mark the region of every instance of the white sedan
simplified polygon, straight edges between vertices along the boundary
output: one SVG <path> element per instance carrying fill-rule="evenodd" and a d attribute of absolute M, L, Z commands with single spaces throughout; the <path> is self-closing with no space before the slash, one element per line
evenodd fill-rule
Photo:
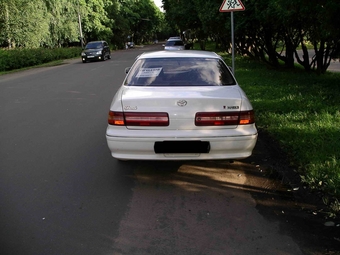
<path fill-rule="evenodd" d="M 185 46 L 183 41 L 178 37 L 173 37 L 169 38 L 164 46 L 164 50 L 185 50 Z"/>
<path fill-rule="evenodd" d="M 250 156 L 256 143 L 258 134 L 255 124 L 253 108 L 246 95 L 240 87 L 228 67 L 219 55 L 213 52 L 189 50 L 185 51 L 164 51 L 144 53 L 138 57 L 132 67 L 126 70 L 127 75 L 122 85 L 116 93 L 111 104 L 108 116 L 108 126 L 106 132 L 107 143 L 113 157 L 122 160 L 209 160 L 242 159 Z"/>

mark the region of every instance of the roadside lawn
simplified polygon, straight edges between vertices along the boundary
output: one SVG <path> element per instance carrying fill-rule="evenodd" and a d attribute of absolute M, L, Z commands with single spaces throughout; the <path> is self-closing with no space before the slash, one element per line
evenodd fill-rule
<path fill-rule="evenodd" d="M 253 105 L 258 129 L 266 133 L 277 142 L 285 153 L 292 167 L 298 171 L 302 181 L 310 188 L 323 192 L 323 202 L 330 207 L 334 215 L 340 212 L 340 83 L 340 73 L 330 73 L 319 75 L 301 70 L 280 70 L 272 69 L 264 64 L 238 56 L 235 60 L 235 75 L 240 85 L 244 89 Z M 231 63 L 231 56 L 224 53 L 218 53 L 225 58 L 227 64 Z"/>

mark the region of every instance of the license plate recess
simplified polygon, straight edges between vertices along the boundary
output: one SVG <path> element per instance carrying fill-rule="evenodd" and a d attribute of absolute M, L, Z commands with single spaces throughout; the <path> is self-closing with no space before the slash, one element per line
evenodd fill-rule
<path fill-rule="evenodd" d="M 154 149 L 155 153 L 209 153 L 210 149 L 210 143 L 207 141 L 156 141 L 154 145 Z"/>

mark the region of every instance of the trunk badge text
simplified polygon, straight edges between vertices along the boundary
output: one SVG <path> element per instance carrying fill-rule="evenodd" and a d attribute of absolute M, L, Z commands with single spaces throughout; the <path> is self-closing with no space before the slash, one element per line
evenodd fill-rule
<path fill-rule="evenodd" d="M 227 106 L 227 109 L 232 109 L 236 110 L 239 109 L 239 106 Z M 224 106 L 224 108 L 225 108 L 225 107 Z"/>
<path fill-rule="evenodd" d="M 187 105 L 187 101 L 185 100 L 179 100 L 178 102 L 177 100 L 177 105 L 181 107 L 186 106 Z"/>
<path fill-rule="evenodd" d="M 137 110 L 137 106 L 124 106 L 124 110 Z"/>

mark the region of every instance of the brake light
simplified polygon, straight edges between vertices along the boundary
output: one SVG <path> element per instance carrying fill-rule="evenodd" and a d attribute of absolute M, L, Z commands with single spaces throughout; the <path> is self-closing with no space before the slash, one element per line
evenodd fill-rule
<path fill-rule="evenodd" d="M 108 119 L 108 123 L 111 125 L 125 125 L 124 116 L 125 115 L 121 112 L 117 112 L 109 111 Z"/>
<path fill-rule="evenodd" d="M 128 113 L 124 113 L 125 117 L 126 125 L 129 126 L 168 126 L 169 124 L 169 118 L 167 113 L 163 113 L 151 112 L 142 113 L 126 112 Z"/>
<path fill-rule="evenodd" d="M 196 113 L 195 120 L 195 125 L 198 126 L 215 126 L 236 125 L 243 125 L 250 124 L 254 123 L 254 113 L 252 109 L 251 111 L 231 112 L 202 112 Z"/>
<path fill-rule="evenodd" d="M 239 125 L 244 125 L 251 124 L 255 123 L 255 118 L 254 111 L 252 110 L 248 111 L 244 111 L 240 112 L 240 116 Z"/>
<path fill-rule="evenodd" d="M 109 118 L 108 123 L 111 125 L 115 125 L 136 126 L 168 126 L 169 124 L 169 118 L 167 113 L 151 112 L 116 112 L 110 111 L 109 114 Z"/>

